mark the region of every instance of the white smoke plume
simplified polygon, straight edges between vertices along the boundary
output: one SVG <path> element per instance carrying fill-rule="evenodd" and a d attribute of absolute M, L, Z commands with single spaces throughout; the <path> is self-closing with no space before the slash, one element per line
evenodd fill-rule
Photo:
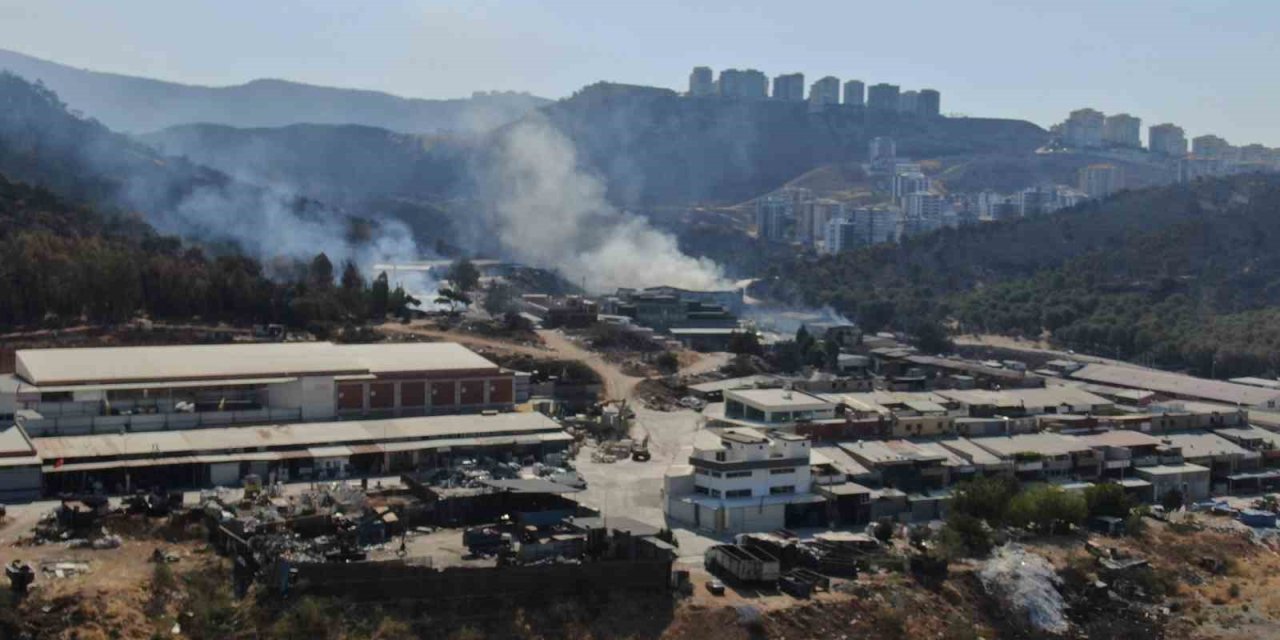
<path fill-rule="evenodd" d="M 728 288 L 721 268 L 712 261 L 683 254 L 674 237 L 655 228 L 644 218 L 619 210 L 607 202 L 604 182 L 580 168 L 573 142 L 543 119 L 531 117 L 517 124 L 501 136 L 481 179 L 483 196 L 490 218 L 487 222 L 506 251 L 515 259 L 537 267 L 557 269 L 563 276 L 593 292 L 606 292 L 617 288 L 668 285 L 691 289 Z"/>
<path fill-rule="evenodd" d="M 370 236 L 359 240 L 351 239 L 350 220 L 339 210 L 314 205 L 313 210 L 303 214 L 293 205 L 299 200 L 296 194 L 275 187 L 220 186 L 199 187 L 171 207 L 156 206 L 149 219 L 159 231 L 210 243 L 227 243 L 268 266 L 280 258 L 308 261 L 323 251 L 337 268 L 350 259 L 370 281 L 378 274 L 373 268 L 375 264 L 413 262 L 427 257 L 416 243 L 410 230 L 405 224 L 388 216 L 382 216 L 373 223 Z M 410 294 L 433 297 L 438 284 L 423 273 L 397 273 L 400 282 Z M 129 184 L 136 200 L 142 184 Z"/>

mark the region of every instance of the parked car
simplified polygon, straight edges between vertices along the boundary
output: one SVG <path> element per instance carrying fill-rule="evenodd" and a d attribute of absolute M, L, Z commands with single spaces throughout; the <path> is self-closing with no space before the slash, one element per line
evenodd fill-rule
<path fill-rule="evenodd" d="M 714 579 L 708 581 L 706 584 L 707 591 L 713 595 L 719 596 L 723 596 L 725 592 L 725 585 L 719 580 Z"/>

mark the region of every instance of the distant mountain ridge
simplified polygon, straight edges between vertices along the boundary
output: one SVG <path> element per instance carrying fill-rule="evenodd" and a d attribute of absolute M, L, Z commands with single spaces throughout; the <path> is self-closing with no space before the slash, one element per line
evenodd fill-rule
<path fill-rule="evenodd" d="M 325 87 L 271 79 L 256 80 L 240 85 L 221 87 L 196 86 L 138 77 L 79 69 L 0 48 L 0 70 L 8 70 L 31 81 L 38 80 L 58 94 L 70 108 L 98 120 L 116 132 L 143 133 L 189 123 L 210 123 L 244 128 L 285 126 L 299 123 L 364 125 L 408 133 L 469 132 L 486 131 L 521 118 L 530 111 L 551 101 L 526 94 L 506 93 L 486 94 L 463 99 L 433 100 L 404 98 L 377 91 Z"/>

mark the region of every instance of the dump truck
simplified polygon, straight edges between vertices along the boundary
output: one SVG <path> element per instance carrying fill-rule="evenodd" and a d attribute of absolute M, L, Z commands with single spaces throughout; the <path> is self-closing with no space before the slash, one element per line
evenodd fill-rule
<path fill-rule="evenodd" d="M 758 582 L 773 583 L 777 581 L 780 575 L 780 563 L 776 558 L 761 550 L 732 544 L 723 544 L 711 547 L 707 552 L 705 558 L 706 567 L 710 572 L 726 575 L 742 582 Z"/>

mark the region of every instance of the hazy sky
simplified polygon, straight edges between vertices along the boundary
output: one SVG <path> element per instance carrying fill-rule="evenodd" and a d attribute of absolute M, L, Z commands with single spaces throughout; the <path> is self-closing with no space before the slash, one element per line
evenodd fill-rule
<path fill-rule="evenodd" d="M 808 82 L 825 75 L 940 89 L 944 112 L 1029 119 L 1046 127 L 1080 105 L 1138 115 L 1146 126 L 1168 121 L 1182 125 L 1190 136 L 1216 132 L 1236 144 L 1259 142 L 1280 147 L 1280 120 L 1273 105 L 1280 95 L 1274 68 L 1280 49 L 1280 0 L 992 0 L 890 1 L 850 0 L 737 2 L 650 0 L 638 2 L 355 0 L 0 0 L 0 46 L 76 66 L 199 84 L 235 84 L 262 77 L 381 90 L 414 97 L 459 97 L 476 90 L 511 89 L 560 98 L 593 81 L 606 80 L 684 89 L 691 66 L 759 68 L 769 75 L 802 70 Z"/>

